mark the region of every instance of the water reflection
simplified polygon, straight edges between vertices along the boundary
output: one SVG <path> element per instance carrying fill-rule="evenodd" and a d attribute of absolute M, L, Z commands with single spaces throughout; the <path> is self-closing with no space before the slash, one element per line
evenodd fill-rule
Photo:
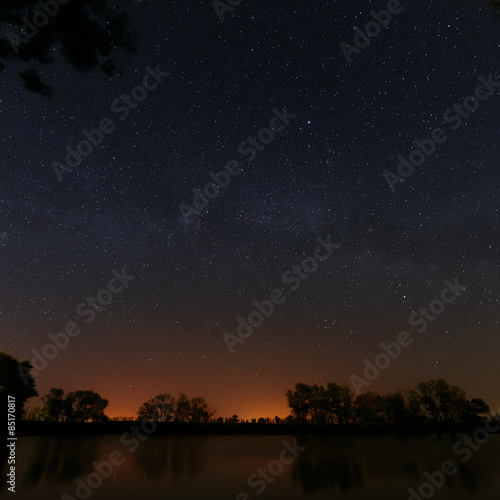
<path fill-rule="evenodd" d="M 350 459 L 349 455 L 343 455 L 346 447 L 343 438 L 323 437 L 314 436 L 308 437 L 300 436 L 296 438 L 300 446 L 306 446 L 306 452 L 300 455 L 293 465 L 292 478 L 295 485 L 300 485 L 305 492 L 311 492 L 319 490 L 325 491 L 329 490 L 347 492 L 356 487 L 361 489 L 363 482 L 363 473 L 359 462 L 355 459 Z"/>
<path fill-rule="evenodd" d="M 181 436 L 179 437 L 163 437 L 149 440 L 149 442 L 143 444 L 133 455 L 133 462 L 137 470 L 141 472 L 148 480 L 158 480 L 165 477 L 173 480 L 174 482 L 185 477 L 195 477 L 200 475 L 204 469 L 206 457 L 206 437 L 200 436 L 193 437 L 187 436 Z"/>
<path fill-rule="evenodd" d="M 47 437 L 21 438 L 18 442 L 18 459 L 17 484 L 21 498 L 36 498 L 47 500 L 60 497 L 62 493 L 74 491 L 76 478 L 85 479 L 94 469 L 91 463 L 107 461 L 111 452 L 119 449 L 125 459 L 118 472 L 104 482 L 101 488 L 94 492 L 96 500 L 115 497 L 124 500 L 137 497 L 138 492 L 147 491 L 149 495 L 169 495 L 173 498 L 197 499 L 205 495 L 221 498 L 235 498 L 239 492 L 248 490 L 247 482 L 249 475 L 277 459 L 283 447 L 282 442 L 296 439 L 299 446 L 307 448 L 268 486 L 270 498 L 287 498 L 291 500 L 304 500 L 337 497 L 355 500 L 364 499 L 369 492 L 374 500 L 383 499 L 408 498 L 407 488 L 417 488 L 428 480 L 423 473 L 439 471 L 444 460 L 452 459 L 457 467 L 457 473 L 447 478 L 440 492 L 442 500 L 457 499 L 493 498 L 489 493 L 500 488 L 500 478 L 497 473 L 500 465 L 500 436 L 494 436 L 464 464 L 452 451 L 453 445 L 461 438 L 431 436 L 414 438 L 353 436 L 151 436 L 132 452 L 120 442 L 120 436 L 104 436 L 92 438 Z M 3 468 L 0 489 L 5 491 L 6 463 L 2 453 Z"/>
<path fill-rule="evenodd" d="M 199 476 L 203 471 L 206 459 L 207 438 L 203 436 L 192 437 L 188 436 L 175 437 L 169 436 L 158 436 L 143 442 L 135 452 L 130 452 L 119 443 L 119 438 L 114 437 L 82 438 L 74 438 L 50 437 L 38 438 L 33 441 L 33 449 L 23 481 L 25 486 L 33 487 L 41 481 L 64 483 L 73 481 L 79 477 L 83 477 L 93 471 L 92 463 L 107 460 L 110 450 L 117 449 L 121 451 L 126 460 L 131 460 L 135 470 L 149 481 L 167 478 L 175 482 L 180 479 Z M 108 442 L 106 451 L 102 450 L 104 442 Z"/>
<path fill-rule="evenodd" d="M 83 439 L 77 438 L 48 437 L 39 439 L 33 454 L 33 458 L 23 480 L 25 485 L 30 486 L 36 485 L 43 477 L 45 481 L 56 482 L 66 482 L 71 481 L 84 474 L 90 472 L 91 468 L 91 463 L 97 458 L 102 438 Z"/>
<path fill-rule="evenodd" d="M 464 463 L 450 452 L 454 439 L 434 437 L 416 439 L 391 437 L 381 438 L 359 437 L 296 437 L 299 444 L 307 447 L 307 451 L 301 454 L 293 464 L 292 477 L 293 484 L 301 488 L 305 492 L 326 491 L 349 492 L 355 489 L 369 490 L 372 483 L 379 481 L 392 481 L 396 478 L 409 486 L 428 481 L 424 474 L 427 470 L 430 473 L 440 470 L 444 460 L 452 459 L 458 468 L 456 474 L 446 478 L 445 487 L 458 486 L 471 492 L 477 492 L 480 485 L 488 484 L 497 473 L 498 463 L 479 462 L 472 460 Z M 497 447 L 490 447 L 489 451 L 498 451 L 498 440 Z"/>
<path fill-rule="evenodd" d="M 348 492 L 355 486 L 361 487 L 362 483 L 362 474 L 359 465 L 355 463 L 351 463 L 346 459 L 333 460 L 329 459 L 322 460 L 316 463 L 312 463 L 310 459 L 306 457 L 299 460 L 298 466 L 294 467 L 293 474 L 294 484 L 300 482 L 304 491 L 309 492 L 317 490 L 326 490 L 330 489 L 334 490 L 338 487 L 341 492 Z"/>

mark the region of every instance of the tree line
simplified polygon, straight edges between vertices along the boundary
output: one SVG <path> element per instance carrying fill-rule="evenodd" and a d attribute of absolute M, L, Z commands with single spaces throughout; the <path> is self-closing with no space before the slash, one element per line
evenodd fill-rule
<path fill-rule="evenodd" d="M 168 394 L 158 394 L 141 405 L 136 414 L 136 420 L 151 420 L 159 422 L 228 423 L 290 423 L 323 425 L 334 424 L 355 424 L 363 426 L 416 426 L 424 424 L 460 424 L 475 425 L 485 420 L 491 413 L 489 406 L 480 398 L 467 399 L 465 391 L 441 379 L 419 383 L 415 389 L 382 395 L 370 391 L 355 395 L 349 386 L 330 383 L 325 386 L 297 383 L 294 390 L 288 390 L 285 394 L 291 414 L 283 419 L 278 417 L 253 419 L 249 422 L 239 419 L 237 415 L 225 419 L 221 417 L 214 419 L 217 410 L 201 396 L 190 398 L 182 391 L 176 398 Z M 104 413 L 110 403 L 92 390 L 78 390 L 65 394 L 63 389 L 51 388 L 47 394 L 41 398 L 43 405 L 24 412 L 27 400 L 38 395 L 31 372 L 32 367 L 27 360 L 20 362 L 8 354 L 0 352 L 0 396 L 5 402 L 8 395 L 16 397 L 16 417 L 32 420 L 42 420 L 56 422 L 80 422 L 118 420 L 126 420 L 125 416 L 111 419 Z M 0 408 L 0 414 L 7 408 L 6 404 Z"/>
<path fill-rule="evenodd" d="M 294 390 L 287 390 L 286 396 L 294 421 L 300 423 L 325 424 L 358 424 L 366 426 L 436 424 L 475 424 L 485 419 L 491 412 L 489 406 L 480 398 L 467 399 L 464 391 L 442 379 L 438 379 L 419 383 L 415 390 L 399 391 L 385 395 L 380 395 L 374 392 L 365 392 L 356 396 L 348 386 L 329 382 L 326 387 L 322 386 L 297 383 Z"/>
<path fill-rule="evenodd" d="M 112 420 L 131 420 L 124 417 L 110 419 L 104 412 L 109 403 L 107 399 L 103 399 L 99 394 L 90 390 L 71 392 L 65 395 L 63 389 L 51 388 L 48 394 L 41 398 L 44 405 L 35 407 L 22 415 L 28 420 L 38 420 L 54 422 L 100 422 Z M 200 396 L 189 399 L 184 393 L 180 393 L 178 399 L 166 394 L 160 394 L 143 403 L 136 414 L 136 419 L 142 421 L 148 420 L 158 422 L 185 422 L 204 423 L 209 422 L 216 413 L 216 409 L 210 406 L 206 400 Z"/>
<path fill-rule="evenodd" d="M 208 402 L 201 396 L 189 398 L 182 391 L 176 399 L 169 394 L 160 394 L 149 400 L 142 405 L 137 413 L 139 420 L 150 420 L 162 422 L 186 422 L 205 423 L 210 421 L 215 414 L 217 410 L 208 404 Z"/>
<path fill-rule="evenodd" d="M 13 396 L 16 401 L 16 418 L 57 422 L 95 422 L 112 420 L 104 413 L 110 402 L 91 390 L 83 390 L 73 391 L 66 394 L 62 388 L 51 388 L 47 394 L 41 398 L 43 405 L 37 406 L 29 410 L 25 410 L 26 402 L 31 398 L 39 396 L 33 376 L 30 372 L 33 368 L 27 359 L 21 362 L 8 354 L 0 351 L 0 399 L 7 402 L 7 396 Z M 168 394 L 159 394 L 145 402 L 141 405 L 136 414 L 138 420 L 152 420 L 160 422 L 187 422 L 202 423 L 210 421 L 217 411 L 201 396 L 189 398 L 182 391 L 176 399 Z M 7 406 L 5 403 L 0 409 L 0 414 L 5 411 Z M 123 420 L 123 416 L 114 420 Z"/>

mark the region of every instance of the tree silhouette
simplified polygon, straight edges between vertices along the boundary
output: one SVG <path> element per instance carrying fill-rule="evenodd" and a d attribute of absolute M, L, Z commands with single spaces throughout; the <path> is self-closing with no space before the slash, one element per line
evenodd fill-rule
<path fill-rule="evenodd" d="M 415 424 L 423 420 L 423 412 L 421 403 L 419 395 L 417 391 L 412 390 L 408 392 L 407 404 L 408 416 L 409 422 Z"/>
<path fill-rule="evenodd" d="M 46 411 L 47 409 L 48 419 L 56 422 L 63 421 L 66 417 L 66 410 L 68 406 L 68 402 L 65 401 L 63 389 L 51 388 L 48 393 L 42 399 L 45 405 Z"/>
<path fill-rule="evenodd" d="M 50 421 L 51 419 L 48 412 L 47 408 L 44 406 L 36 406 L 29 410 L 30 411 L 25 410 L 22 418 L 26 420 L 43 421 Z"/>
<path fill-rule="evenodd" d="M 382 421 L 382 399 L 380 395 L 370 391 L 365 393 L 359 394 L 354 402 L 354 409 L 356 422 L 362 425 L 379 425 Z"/>
<path fill-rule="evenodd" d="M 191 410 L 191 403 L 189 399 L 186 394 L 181 392 L 177 399 L 177 407 L 175 412 L 174 421 L 185 422 L 189 421 Z"/>
<path fill-rule="evenodd" d="M 392 425 L 408 424 L 410 421 L 410 411 L 401 390 L 395 393 L 382 396 L 379 404 L 384 422 L 385 424 Z"/>
<path fill-rule="evenodd" d="M 296 383 L 294 391 L 288 390 L 286 394 L 288 405 L 292 411 L 292 415 L 296 418 L 299 423 L 306 423 L 311 408 L 310 399 L 312 391 L 311 387 L 301 383 Z"/>
<path fill-rule="evenodd" d="M 328 403 L 325 390 L 323 386 L 314 385 L 310 388 L 310 392 L 308 398 L 308 402 L 311 410 L 309 410 L 311 422 L 317 424 L 322 424 L 326 423 L 328 411 Z"/>
<path fill-rule="evenodd" d="M 491 414 L 491 410 L 489 406 L 480 398 L 473 398 L 472 400 L 468 400 L 462 409 L 462 413 L 461 417 L 465 422 L 477 425 L 485 418 Z"/>
<path fill-rule="evenodd" d="M 149 420 L 159 422 L 167 422 L 172 420 L 175 408 L 174 399 L 170 394 L 159 394 L 144 403 L 139 409 L 137 413 L 139 420 Z"/>
<path fill-rule="evenodd" d="M 315 385 L 311 386 L 301 383 L 295 385 L 295 391 L 287 391 L 286 396 L 293 415 L 298 423 L 305 423 L 309 420 L 316 424 L 347 423 L 351 421 L 353 408 L 352 403 L 353 394 L 349 387 L 339 385 L 335 383 L 328 383 L 326 389 L 322 386 Z"/>
<path fill-rule="evenodd" d="M 209 406 L 207 402 L 204 398 L 198 396 L 191 399 L 191 422 L 208 422 L 215 414 L 217 410 L 214 408 Z"/>
<path fill-rule="evenodd" d="M 1 404 L 0 413 L 5 423 L 7 418 L 3 418 L 7 412 L 7 399 L 9 395 L 15 398 L 15 414 L 16 418 L 21 418 L 26 401 L 32 397 L 39 396 L 35 388 L 35 382 L 30 372 L 33 368 L 27 359 L 21 362 L 8 354 L 0 351 L 0 396 Z"/>
<path fill-rule="evenodd" d="M 34 67 L 41 64 L 46 66 L 55 63 L 57 54 L 62 55 L 66 61 L 79 70 L 84 71 L 97 67 L 110 76 L 116 73 L 118 69 L 113 59 L 116 49 L 121 48 L 129 52 L 135 50 L 133 41 L 135 34 L 131 27 L 126 13 L 109 0 L 67 0 L 63 6 L 55 0 L 44 1 L 45 9 L 35 0 L 2 0 L 0 7 L 0 32 L 7 34 L 0 38 L 0 71 L 4 70 L 4 78 L 8 71 L 17 71 L 26 90 L 47 96 L 51 96 L 52 87 L 44 82 Z M 25 67 L 27 63 L 32 67 Z"/>
<path fill-rule="evenodd" d="M 109 418 L 103 413 L 108 405 L 108 400 L 104 399 L 98 394 L 90 390 L 80 390 L 68 393 L 65 397 L 63 389 L 51 388 L 48 393 L 42 399 L 45 405 L 49 420 L 57 422 L 72 422 L 105 421 Z"/>
<path fill-rule="evenodd" d="M 107 407 L 109 402 L 93 391 L 89 390 L 79 390 L 68 394 L 67 398 L 69 405 L 68 409 L 66 410 L 69 414 L 68 419 L 73 422 L 102 421 L 108 420 L 104 413 L 105 408 Z"/>
<path fill-rule="evenodd" d="M 353 397 L 354 395 L 350 388 L 344 385 L 339 385 L 335 383 L 328 383 L 326 393 L 328 399 L 329 423 L 337 423 L 344 424 L 348 423 L 352 420 L 353 408 Z"/>
<path fill-rule="evenodd" d="M 180 393 L 177 402 L 173 397 L 168 394 L 160 394 L 149 400 L 142 405 L 137 412 L 139 420 L 152 420 L 162 422 L 166 422 L 173 420 L 180 422 L 207 422 L 216 414 L 216 409 L 208 405 L 207 401 L 201 397 L 195 397 L 190 400 L 184 393 Z"/>
<path fill-rule="evenodd" d="M 374 392 L 361 393 L 353 400 L 353 393 L 349 387 L 328 382 L 326 389 L 322 386 L 297 383 L 294 391 L 288 390 L 286 394 L 288 405 L 291 409 L 293 415 L 286 418 L 286 422 L 310 423 L 319 425 L 328 424 L 356 424 L 368 427 L 418 425 L 429 423 L 436 424 L 457 424 L 478 425 L 485 421 L 491 411 L 487 404 L 480 397 L 467 401 L 464 390 L 449 384 L 444 378 L 420 383 L 417 390 L 381 395 Z"/>
<path fill-rule="evenodd" d="M 423 382 L 418 385 L 418 390 L 420 394 L 420 400 L 427 412 L 433 422 L 456 422 L 460 419 L 461 413 L 461 409 L 466 406 L 466 400 L 464 391 L 455 386 L 450 386 L 450 384 L 443 379 L 438 379 L 427 382 Z"/>

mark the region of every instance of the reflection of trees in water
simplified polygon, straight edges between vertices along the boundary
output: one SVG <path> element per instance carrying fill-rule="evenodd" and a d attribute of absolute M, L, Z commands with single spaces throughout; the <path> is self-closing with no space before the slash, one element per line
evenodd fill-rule
<path fill-rule="evenodd" d="M 337 439 L 324 436 L 297 436 L 297 443 L 301 446 L 305 446 L 306 450 L 299 455 L 292 465 L 292 478 L 295 485 L 300 484 L 305 492 L 320 490 L 326 491 L 330 489 L 334 491 L 348 492 L 356 487 L 361 487 L 363 482 L 362 471 L 358 461 L 352 458 L 352 440 L 347 441 L 343 438 Z M 347 452 L 349 446 L 351 452 Z"/>
<path fill-rule="evenodd" d="M 144 474 L 149 479 L 159 479 L 165 476 L 169 477 L 174 481 L 186 477 L 194 477 L 200 475 L 205 466 L 206 458 L 206 437 L 202 436 L 197 436 L 163 437 L 157 436 L 152 438 L 141 444 L 140 448 L 133 454 L 133 460 L 134 466 Z"/>
<path fill-rule="evenodd" d="M 81 475 L 92 470 L 92 462 L 97 459 L 101 441 L 100 439 L 85 439 L 77 438 L 73 439 L 61 438 L 39 438 L 34 455 L 23 481 L 25 485 L 31 486 L 35 485 L 40 481 L 42 477 L 47 481 L 58 482 L 68 482 L 72 481 Z"/>
<path fill-rule="evenodd" d="M 294 464 L 292 475 L 295 485 L 298 481 L 302 486 L 303 490 L 309 492 L 317 490 L 336 490 L 338 485 L 339 490 L 343 492 L 349 492 L 353 487 L 362 485 L 362 476 L 360 467 L 357 463 L 351 462 L 347 459 L 321 459 L 315 463 L 307 457 L 299 457 Z"/>
<path fill-rule="evenodd" d="M 446 479 L 446 486 L 476 492 L 480 485 L 485 486 L 490 483 L 493 476 L 491 462 L 463 462 L 452 453 L 448 456 L 429 458 L 429 454 L 434 452 L 430 449 L 420 448 L 406 438 L 398 442 L 398 448 L 378 446 L 372 448 L 361 441 L 357 447 L 356 438 L 350 441 L 339 438 L 324 437 L 320 440 L 311 436 L 297 439 L 300 445 L 308 448 L 293 462 L 292 477 L 295 485 L 300 485 L 305 492 L 333 490 L 332 491 L 348 492 L 356 488 L 369 489 L 371 481 L 392 481 L 396 478 L 408 479 L 408 484 L 418 484 L 429 481 L 423 474 L 427 471 L 432 473 L 441 469 L 443 461 L 451 459 L 457 467 L 457 473 Z M 415 452 L 414 457 L 409 456 L 413 448 Z"/>

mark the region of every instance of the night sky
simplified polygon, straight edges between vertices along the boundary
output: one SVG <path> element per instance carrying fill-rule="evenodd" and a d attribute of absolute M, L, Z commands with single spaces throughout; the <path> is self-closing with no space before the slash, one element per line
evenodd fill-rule
<path fill-rule="evenodd" d="M 410 332 L 415 340 L 367 389 L 381 393 L 414 387 L 418 382 L 441 377 L 466 390 L 468 397 L 481 397 L 496 411 L 499 406 L 500 295 L 499 274 L 499 129 L 500 91 L 492 94 L 454 130 L 457 121 L 444 122 L 443 115 L 475 92 L 480 76 L 499 81 L 500 25 L 483 1 L 426 2 L 402 1 L 404 9 L 348 64 L 339 44 L 353 44 L 355 30 L 373 19 L 369 10 L 387 9 L 387 2 L 302 0 L 244 1 L 220 20 L 211 1 L 136 1 L 123 4 L 137 32 L 136 52 L 115 51 L 114 58 L 122 73 L 111 77 L 97 69 L 80 73 L 53 48 L 54 65 L 32 64 L 54 89 L 52 98 L 24 90 L 14 69 L 1 73 L 0 260 L 1 264 L 0 349 L 19 359 L 30 358 L 49 342 L 47 334 L 61 332 L 68 321 L 75 321 L 82 330 L 35 378 L 40 397 L 56 386 L 65 390 L 92 389 L 110 401 L 106 414 L 133 416 L 143 402 L 159 393 L 202 395 L 224 418 L 236 414 L 241 418 L 287 416 L 285 392 L 297 383 L 347 383 L 352 374 L 362 376 L 365 358 L 371 360 L 403 330 Z M 245 318 L 276 289 L 281 289 L 287 300 L 231 354 L 222 334 L 236 335 L 237 316 Z M 96 129 L 103 118 L 111 119 L 116 128 L 73 170 L 58 180 L 51 162 L 64 163 L 67 145 L 75 148 L 86 130 Z M 446 132 L 447 140 L 392 192 L 384 176 L 386 170 L 397 174 L 400 154 L 406 157 L 438 127 Z M 456 279 L 468 288 L 421 333 L 408 323 L 410 315 L 439 297 L 445 281 Z M 193 205 L 193 189 L 201 189 L 232 160 L 242 169 L 200 213 L 183 218 L 179 205 Z M 77 306 L 107 287 L 113 272 L 123 270 L 136 277 L 88 324 L 89 315 L 77 316 Z M 319 237 L 339 245 L 295 291 L 281 281 L 284 273 L 313 255 Z M 122 94 L 129 94 L 157 64 L 168 75 L 123 119 L 109 107 Z M 240 144 L 263 129 L 283 109 L 295 116 L 252 160 L 238 152 Z"/>

